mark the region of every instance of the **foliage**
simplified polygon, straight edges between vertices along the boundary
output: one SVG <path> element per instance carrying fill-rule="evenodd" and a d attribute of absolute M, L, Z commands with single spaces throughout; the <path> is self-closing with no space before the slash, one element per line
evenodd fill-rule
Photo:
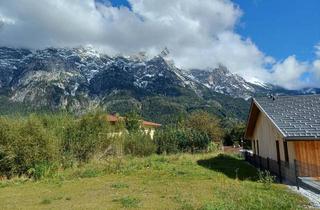
<path fill-rule="evenodd" d="M 219 149 L 219 145 L 214 142 L 210 142 L 207 147 L 207 152 L 212 152 L 210 153 L 214 152 L 217 152 Z"/>
<path fill-rule="evenodd" d="M 190 114 L 190 115 L 185 122 L 185 126 L 200 133 L 204 133 L 208 135 L 211 141 L 213 141 L 219 143 L 221 142 L 223 134 L 223 131 L 220 126 L 220 122 L 219 119 L 212 115 L 207 112 L 202 111 L 198 111 Z"/>
<path fill-rule="evenodd" d="M 168 126 L 156 132 L 155 141 L 157 145 L 157 151 L 159 154 L 164 153 L 171 154 L 169 153 L 186 152 L 190 152 L 201 151 L 206 150 L 210 142 L 210 139 L 208 135 L 199 131 L 188 128 L 184 128 L 172 126 Z"/>
<path fill-rule="evenodd" d="M 59 167 L 55 164 L 49 163 L 38 163 L 40 164 L 36 164 L 33 168 L 28 169 L 27 173 L 31 176 L 36 180 L 39 180 L 43 178 L 52 176 L 57 172 L 58 168 Z"/>
<path fill-rule="evenodd" d="M 124 139 L 124 153 L 136 156 L 147 156 L 153 154 L 156 150 L 156 146 L 154 142 L 148 134 L 144 133 L 144 131 L 133 131 L 128 133 L 127 133 Z"/>
<path fill-rule="evenodd" d="M 275 177 L 271 175 L 269 171 L 264 171 L 258 170 L 258 182 L 263 184 L 266 189 L 270 189 L 273 182 L 274 183 L 275 181 Z"/>
<path fill-rule="evenodd" d="M 91 113 L 83 116 L 80 120 L 71 122 L 66 129 L 65 135 L 63 139 L 63 152 L 66 154 L 70 154 L 75 157 L 78 161 L 83 162 L 87 162 L 97 152 L 101 152 L 108 148 L 111 145 L 113 138 L 110 134 L 112 131 L 107 120 L 105 119 L 105 115 L 98 113 Z"/>
<path fill-rule="evenodd" d="M 138 131 L 141 127 L 141 117 L 135 112 L 128 112 L 130 113 L 126 114 L 125 119 L 125 124 L 126 128 L 129 132 L 133 131 L 134 132 Z"/>
<path fill-rule="evenodd" d="M 224 136 L 224 145 L 227 146 L 240 145 L 242 140 L 244 139 L 244 135 L 246 126 L 244 123 L 236 123 L 236 124 L 232 126 L 232 128 L 227 131 Z"/>
<path fill-rule="evenodd" d="M 21 121 L 16 119 L 0 118 L 0 175 L 10 177 L 16 174 L 20 175 L 25 174 L 34 175 L 27 172 L 32 168 L 35 168 L 39 164 L 54 162 L 58 158 L 59 148 L 59 142 L 52 132 L 48 132 L 42 123 L 40 118 L 34 115 L 30 115 L 27 119 Z"/>
<path fill-rule="evenodd" d="M 33 114 L 26 116 L 20 116 L 0 117 L 0 176 L 9 178 L 15 176 L 21 176 L 25 175 L 33 178 L 36 180 L 53 176 L 58 170 L 69 168 L 89 162 L 96 159 L 103 159 L 110 155 L 123 154 L 134 156 L 148 156 L 154 153 L 169 153 L 208 151 L 214 151 L 218 148 L 217 144 L 212 142 L 212 139 L 219 139 L 221 134 L 218 120 L 207 113 L 203 112 L 198 112 L 194 113 L 189 117 L 179 117 L 179 125 L 164 126 L 155 132 L 154 141 L 140 126 L 141 121 L 139 116 L 135 113 L 129 113 L 122 124 L 111 126 L 106 119 L 106 113 L 99 111 L 93 112 L 76 117 L 67 113 L 37 114 Z M 97 175 L 94 170 L 89 169 L 86 171 L 80 171 L 77 177 L 88 177 Z M 121 163 L 119 163 L 116 170 L 121 169 Z M 197 122 L 200 122 L 201 127 Z"/>
<path fill-rule="evenodd" d="M 48 114 L 38 115 L 32 114 L 26 117 L 19 116 L 11 117 L 0 117 L 0 176 L 4 176 L 9 178 L 15 175 L 27 175 L 36 179 L 40 179 L 43 177 L 49 176 L 57 170 L 57 165 L 62 165 L 65 167 L 71 167 L 75 161 L 85 162 L 92 158 L 94 155 L 104 151 L 114 141 L 114 137 L 110 135 L 111 129 L 108 123 L 104 118 L 105 114 L 97 112 L 85 115 L 77 119 L 67 114 Z"/>

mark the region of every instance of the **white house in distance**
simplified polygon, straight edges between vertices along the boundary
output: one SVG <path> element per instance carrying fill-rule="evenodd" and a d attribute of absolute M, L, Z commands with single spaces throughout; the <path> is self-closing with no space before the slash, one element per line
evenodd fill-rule
<path fill-rule="evenodd" d="M 153 139 L 155 131 L 157 128 L 161 127 L 161 124 L 156 123 L 147 121 L 141 120 L 141 127 L 145 132 L 146 133 L 150 135 L 151 139 Z M 115 124 L 121 120 L 124 120 L 124 117 L 113 115 L 107 115 L 107 117 L 106 118 L 109 123 L 114 125 Z"/>

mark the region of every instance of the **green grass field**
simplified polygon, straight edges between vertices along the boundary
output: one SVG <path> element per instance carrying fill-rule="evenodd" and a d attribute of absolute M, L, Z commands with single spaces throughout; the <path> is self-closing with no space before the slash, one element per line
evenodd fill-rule
<path fill-rule="evenodd" d="M 257 181 L 257 171 L 243 160 L 234 156 L 211 154 L 200 154 L 194 155 L 182 154 L 169 156 L 153 156 L 145 158 L 135 158 L 131 157 L 113 158 L 102 161 L 94 161 L 89 164 L 57 173 L 37 182 L 18 179 L 0 182 L 0 209 L 123 209 L 176 209 L 187 210 L 200 209 L 204 210 L 221 209 L 303 209 L 308 206 L 307 200 L 289 191 L 285 185 L 273 184 L 269 187 Z"/>

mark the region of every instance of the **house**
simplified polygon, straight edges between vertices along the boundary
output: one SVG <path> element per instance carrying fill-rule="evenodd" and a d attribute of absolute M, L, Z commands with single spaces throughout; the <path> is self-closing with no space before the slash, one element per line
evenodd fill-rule
<path fill-rule="evenodd" d="M 280 164 L 280 168 L 284 167 L 286 174 L 293 173 L 292 166 L 299 171 L 299 176 L 304 176 L 320 177 L 320 95 L 302 95 L 300 96 L 283 96 L 255 98 L 252 101 L 245 134 L 245 138 L 251 141 L 254 155 L 262 158 L 275 161 Z"/>
<path fill-rule="evenodd" d="M 141 129 L 143 129 L 145 133 L 150 135 L 151 139 L 153 139 L 155 131 L 155 129 L 161 127 L 161 124 L 156 123 L 147 121 L 141 120 Z M 109 122 L 113 125 L 114 125 L 119 122 L 125 120 L 125 118 L 120 116 L 114 115 L 107 115 L 106 119 L 107 119 L 108 123 Z M 122 134 L 120 133 L 119 133 L 120 135 Z"/>

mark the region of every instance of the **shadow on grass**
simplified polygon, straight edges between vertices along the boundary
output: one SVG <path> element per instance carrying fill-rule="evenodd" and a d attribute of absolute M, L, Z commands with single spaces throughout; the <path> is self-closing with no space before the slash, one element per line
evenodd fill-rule
<path fill-rule="evenodd" d="M 252 166 L 243 160 L 235 156 L 221 154 L 217 156 L 212 158 L 200 160 L 197 161 L 198 165 L 199 165 L 205 168 L 216 171 L 216 172 L 220 172 L 233 179 L 246 180 L 251 180 L 255 181 L 257 178 L 257 170 Z"/>

